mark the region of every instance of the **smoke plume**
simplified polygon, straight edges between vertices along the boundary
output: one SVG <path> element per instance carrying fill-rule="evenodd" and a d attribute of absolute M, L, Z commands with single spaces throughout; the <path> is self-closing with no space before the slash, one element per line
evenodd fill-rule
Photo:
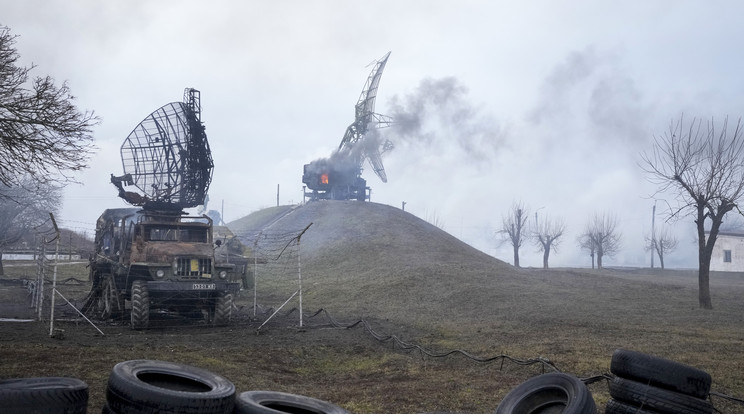
<path fill-rule="evenodd" d="M 386 114 L 393 118 L 393 125 L 385 134 L 394 144 L 424 145 L 442 148 L 453 143 L 472 161 L 487 162 L 494 156 L 505 140 L 505 133 L 495 120 L 481 114 L 478 108 L 470 103 L 467 88 L 454 77 L 447 77 L 439 79 L 424 79 L 412 93 L 402 96 L 395 95 L 390 102 L 391 113 Z"/>

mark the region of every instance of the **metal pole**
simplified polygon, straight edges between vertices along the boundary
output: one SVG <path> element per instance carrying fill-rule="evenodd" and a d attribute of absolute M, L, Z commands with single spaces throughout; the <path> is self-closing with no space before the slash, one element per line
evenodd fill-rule
<path fill-rule="evenodd" d="M 299 288 L 298 290 L 299 296 L 300 326 L 303 327 L 303 318 L 302 297 L 302 281 L 301 272 L 300 249 L 300 244 L 302 235 L 308 230 L 313 223 L 312 222 L 297 236 L 298 252 L 298 266 Z"/>
<path fill-rule="evenodd" d="M 653 270 L 654 266 L 654 257 L 656 253 L 655 229 L 655 216 L 656 202 L 655 200 L 652 210 L 652 237 L 651 242 L 652 246 L 651 253 L 651 261 L 650 266 Z"/>
<path fill-rule="evenodd" d="M 253 315 L 256 316 L 257 312 L 257 260 L 256 251 L 254 248 L 254 276 L 253 274 L 254 284 L 253 288 L 254 292 Z"/>
<path fill-rule="evenodd" d="M 56 239 L 55 258 L 53 274 L 52 291 L 51 298 L 50 321 L 50 330 L 49 334 L 51 338 L 54 333 L 54 321 L 55 299 L 56 288 L 57 270 L 57 265 L 59 257 L 60 236 L 60 232 L 55 219 L 52 213 L 50 211 L 50 217 L 56 233 Z"/>
<path fill-rule="evenodd" d="M 257 312 L 257 278 L 258 274 L 257 271 L 257 267 L 258 241 L 261 236 L 262 232 L 261 231 L 254 241 L 253 249 L 254 263 L 254 276 L 253 274 L 254 284 L 253 288 L 254 292 L 253 315 L 256 316 Z"/>
<path fill-rule="evenodd" d="M 265 320 L 256 330 L 257 333 L 263 326 L 267 323 L 293 298 L 299 293 L 296 291 L 278 308 Z"/>
<path fill-rule="evenodd" d="M 300 238 L 298 237 L 298 266 L 299 288 L 299 303 L 300 323 L 300 327 L 303 328 L 303 313 L 302 292 L 302 280 L 301 269 L 300 250 L 301 252 L 300 245 Z"/>
<path fill-rule="evenodd" d="M 65 297 L 59 292 L 55 292 L 64 300 L 84 319 L 98 331 L 102 335 L 104 335 L 104 333 L 91 321 L 79 310 Z"/>
<path fill-rule="evenodd" d="M 44 263 L 46 259 L 46 240 L 44 237 L 42 240 L 42 246 L 41 257 L 39 258 L 40 262 L 39 274 L 37 280 L 37 318 L 40 322 L 42 319 L 43 297 L 44 274 L 45 268 Z"/>

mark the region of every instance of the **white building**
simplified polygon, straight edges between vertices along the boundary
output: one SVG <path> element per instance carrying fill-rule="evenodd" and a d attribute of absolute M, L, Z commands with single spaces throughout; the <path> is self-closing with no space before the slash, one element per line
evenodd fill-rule
<path fill-rule="evenodd" d="M 715 271 L 721 271 L 740 272 L 744 271 L 744 233 L 738 232 L 719 232 L 712 254 L 710 266 L 710 270 Z"/>

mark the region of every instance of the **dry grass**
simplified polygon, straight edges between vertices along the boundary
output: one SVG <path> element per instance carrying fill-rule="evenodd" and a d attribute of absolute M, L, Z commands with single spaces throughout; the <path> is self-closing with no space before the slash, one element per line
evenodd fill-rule
<path fill-rule="evenodd" d="M 297 209 L 271 227 L 278 232 L 303 229 L 311 220 L 314 224 L 303 238 L 303 274 L 308 286 L 304 299 L 305 311 L 326 308 L 338 321 L 350 323 L 364 317 L 377 333 L 393 335 L 436 352 L 461 349 L 484 358 L 504 354 L 521 359 L 546 357 L 561 370 L 584 378 L 609 372 L 611 352 L 621 347 L 666 357 L 704 369 L 713 375 L 713 391 L 744 397 L 741 350 L 744 343 L 744 279 L 741 275 L 717 274 L 712 277 L 713 311 L 698 310 L 695 273 L 681 271 L 554 269 L 517 269 L 468 247 L 432 225 L 397 209 L 369 203 L 328 202 L 311 204 Z M 541 365 L 522 366 L 509 362 L 478 363 L 458 355 L 437 359 L 374 340 L 360 325 L 352 329 L 330 329 L 321 317 L 306 320 L 306 327 L 298 330 L 296 315 L 279 317 L 256 335 L 257 320 L 246 318 L 225 329 L 205 329 L 199 326 L 170 327 L 134 333 L 125 326 L 107 326 L 103 338 L 84 325 L 66 325 L 66 340 L 50 339 L 43 324 L 0 324 L 0 376 L 72 375 L 85 379 L 91 386 L 91 412 L 99 411 L 105 397 L 105 381 L 112 366 L 119 361 L 138 358 L 164 359 L 192 364 L 221 374 L 235 383 L 238 390 L 267 389 L 297 393 L 331 401 L 357 413 L 457 411 L 455 412 L 490 413 L 512 387 L 544 371 Z M 606 383 L 600 381 L 590 387 L 600 410 L 609 397 Z M 716 408 L 725 413 L 744 413 L 743 406 L 714 398 Z M 277 217 L 276 211 L 243 220 L 254 227 Z M 249 305 L 253 294 L 246 292 L 237 299 L 240 306 Z M 231 222 L 232 230 L 239 235 L 245 230 Z"/>

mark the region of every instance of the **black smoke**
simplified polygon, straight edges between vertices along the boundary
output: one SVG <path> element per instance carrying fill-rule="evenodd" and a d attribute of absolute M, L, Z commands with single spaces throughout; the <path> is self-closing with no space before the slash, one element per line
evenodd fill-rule
<path fill-rule="evenodd" d="M 395 95 L 389 102 L 390 111 L 387 115 L 392 117 L 393 123 L 390 129 L 383 132 L 393 143 L 427 148 L 433 150 L 459 149 L 472 161 L 489 162 L 505 142 L 505 132 L 495 119 L 481 113 L 480 109 L 471 102 L 468 88 L 452 76 L 438 79 L 425 79 L 409 94 L 402 96 Z"/>

